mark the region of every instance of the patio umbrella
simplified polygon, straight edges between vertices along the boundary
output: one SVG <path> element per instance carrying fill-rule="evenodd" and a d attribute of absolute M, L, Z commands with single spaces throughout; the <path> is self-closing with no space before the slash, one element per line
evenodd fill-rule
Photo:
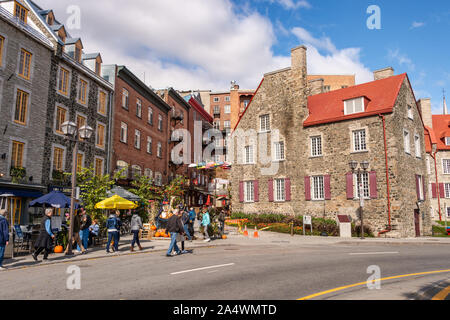
<path fill-rule="evenodd" d="M 134 209 L 138 206 L 136 204 L 130 201 L 120 197 L 120 196 L 115 195 L 98 203 L 95 206 L 96 209 Z"/>
<path fill-rule="evenodd" d="M 53 191 L 41 197 L 30 202 L 29 206 L 32 207 L 44 206 L 48 207 L 59 208 L 69 208 L 71 204 L 71 198 L 67 197 L 66 195 L 59 191 Z M 79 204 L 75 203 L 75 208 L 79 208 Z"/>
<path fill-rule="evenodd" d="M 107 196 L 110 197 L 117 195 L 127 200 L 135 202 L 136 201 L 140 201 L 141 199 L 140 197 L 133 193 L 119 186 L 114 187 L 114 188 L 107 192 Z"/>

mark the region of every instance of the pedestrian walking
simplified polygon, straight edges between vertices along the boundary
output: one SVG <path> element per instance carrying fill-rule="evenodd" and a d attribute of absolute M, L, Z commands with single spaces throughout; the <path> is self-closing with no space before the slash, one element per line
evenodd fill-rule
<path fill-rule="evenodd" d="M 186 238 L 190 241 L 192 241 L 192 237 L 188 229 L 189 218 L 189 214 L 187 211 L 183 211 L 180 217 L 181 223 L 182 221 L 184 231 L 184 235 L 179 234 L 178 237 L 179 237 L 178 241 L 181 242 L 181 249 L 182 253 L 187 253 L 189 252 L 185 250 L 185 242 Z"/>
<path fill-rule="evenodd" d="M 118 233 L 117 246 L 117 250 L 118 252 L 119 241 L 120 243 L 121 232 L 121 228 L 123 223 L 122 222 L 120 218 L 120 211 L 118 210 L 116 210 L 116 214 L 117 224 L 118 225 L 117 227 Z"/>
<path fill-rule="evenodd" d="M 195 234 L 194 225 L 196 217 L 196 213 L 193 207 L 191 207 L 189 212 L 189 216 L 188 229 L 190 234 L 192 238 L 192 240 L 195 240 Z"/>
<path fill-rule="evenodd" d="M 142 221 L 139 215 L 135 212 L 134 212 L 132 217 L 131 220 L 131 231 L 133 235 L 133 238 L 131 244 L 131 252 L 135 251 L 134 250 L 134 245 L 137 244 L 139 248 L 139 250 L 143 250 L 143 249 L 140 243 L 139 236 L 139 231 L 144 228 L 143 227 Z"/>
<path fill-rule="evenodd" d="M 218 218 L 220 231 L 220 235 L 223 236 L 224 234 L 225 219 L 226 219 L 225 215 L 225 211 L 226 210 L 222 209 L 219 214 Z"/>
<path fill-rule="evenodd" d="M 38 259 L 38 255 L 44 250 L 44 255 L 43 260 L 48 260 L 48 255 L 50 254 L 53 247 L 53 240 L 56 236 L 52 233 L 51 222 L 51 217 L 53 213 L 53 209 L 45 209 L 45 214 L 40 226 L 40 232 L 34 246 L 36 251 L 31 255 L 36 262 Z"/>
<path fill-rule="evenodd" d="M 202 220 L 201 224 L 204 228 L 204 236 L 205 234 L 204 241 L 206 242 L 210 242 L 211 240 L 208 233 L 208 227 L 210 224 L 210 216 L 206 206 L 205 208 L 204 206 L 203 211 Z"/>
<path fill-rule="evenodd" d="M 84 208 L 81 211 L 80 219 L 81 223 L 80 228 L 80 239 L 82 243 L 84 248 L 87 250 L 89 245 L 89 228 L 92 223 L 92 219 L 86 212 Z M 79 251 L 81 250 L 79 245 L 78 244 L 77 249 Z"/>
<path fill-rule="evenodd" d="M 110 254 L 109 248 L 110 250 L 111 241 L 114 240 L 114 244 L 112 248 L 113 251 L 118 252 L 119 234 L 119 226 L 117 217 L 115 213 L 111 213 L 106 222 L 106 227 L 108 234 L 108 240 L 106 248 L 106 252 Z"/>
<path fill-rule="evenodd" d="M 73 223 L 73 228 L 72 243 L 73 244 L 68 244 L 67 249 L 66 247 L 65 253 L 67 253 L 70 245 L 74 246 L 72 245 L 77 242 L 77 250 L 75 250 L 75 253 L 80 253 L 79 247 L 81 249 L 81 253 L 84 254 L 86 253 L 86 250 L 81 241 L 80 235 L 81 223 L 80 211 L 76 211 L 74 212 L 73 221 L 70 223 Z"/>
<path fill-rule="evenodd" d="M 0 271 L 3 271 L 7 269 L 3 267 L 3 260 L 6 246 L 9 244 L 9 224 L 6 218 L 7 214 L 8 214 L 7 210 L 1 210 L 0 213 Z"/>
<path fill-rule="evenodd" d="M 170 257 L 173 256 L 178 255 L 182 253 L 178 246 L 177 245 L 177 238 L 178 234 L 184 235 L 184 229 L 181 221 L 181 217 L 180 212 L 178 209 L 174 209 L 173 214 L 169 219 L 167 223 L 167 227 L 166 231 L 170 233 L 171 239 L 171 240 L 166 256 Z M 175 253 L 172 253 L 173 250 L 175 250 Z"/>

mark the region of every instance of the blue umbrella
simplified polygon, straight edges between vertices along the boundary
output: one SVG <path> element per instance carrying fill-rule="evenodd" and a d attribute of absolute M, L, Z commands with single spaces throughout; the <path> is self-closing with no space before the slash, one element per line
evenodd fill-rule
<path fill-rule="evenodd" d="M 31 207 L 44 206 L 58 208 L 69 208 L 71 204 L 71 199 L 59 191 L 53 191 L 41 197 L 30 202 L 29 206 Z M 75 208 L 79 208 L 79 204 L 75 202 Z"/>

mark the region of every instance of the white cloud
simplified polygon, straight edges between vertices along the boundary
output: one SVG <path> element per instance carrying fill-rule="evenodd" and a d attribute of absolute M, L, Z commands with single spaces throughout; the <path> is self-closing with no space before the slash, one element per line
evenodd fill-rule
<path fill-rule="evenodd" d="M 419 28 L 425 26 L 425 23 L 423 22 L 418 22 L 414 21 L 411 26 L 410 29 L 411 29 Z"/>
<path fill-rule="evenodd" d="M 276 40 L 271 21 L 256 12 L 236 13 L 230 0 L 171 0 L 134 0 L 132 5 L 109 0 L 79 0 L 71 3 L 81 6 L 81 30 L 68 30 L 73 36 L 81 36 L 86 52 L 95 52 L 100 51 L 105 63 L 126 65 L 142 79 L 145 71 L 147 83 L 156 88 L 171 86 L 178 89 L 227 89 L 231 80 L 237 80 L 241 87 L 255 88 L 264 73 L 270 71 L 288 66 L 290 62 L 289 57 L 276 56 L 271 49 Z M 62 1 L 48 0 L 39 0 L 38 4 L 45 9 L 54 9 L 58 19 L 63 23 L 67 17 L 66 11 L 68 4 Z"/>
<path fill-rule="evenodd" d="M 411 59 L 406 55 L 400 52 L 399 48 L 395 50 L 389 49 L 388 53 L 388 57 L 391 61 L 395 61 L 396 62 L 401 66 L 406 66 L 410 71 L 414 71 L 415 69 L 415 65 Z"/>
<path fill-rule="evenodd" d="M 356 83 L 363 83 L 373 81 L 373 74 L 360 60 L 361 48 L 347 48 L 338 50 L 329 37 L 316 38 L 311 35 L 308 31 L 297 26 L 296 28 L 292 29 L 292 33 L 297 36 L 298 39 L 308 47 L 307 57 L 308 59 L 308 74 L 356 74 Z M 322 55 L 320 51 L 325 52 Z"/>
<path fill-rule="evenodd" d="M 306 8 L 308 9 L 312 7 L 310 3 L 308 1 L 304 0 L 300 0 L 296 1 L 292 0 L 275 0 L 286 9 L 291 9 Z"/>

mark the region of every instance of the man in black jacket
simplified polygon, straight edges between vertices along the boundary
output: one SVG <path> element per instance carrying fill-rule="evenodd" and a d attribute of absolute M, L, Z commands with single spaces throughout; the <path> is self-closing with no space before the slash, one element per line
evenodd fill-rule
<path fill-rule="evenodd" d="M 180 234 L 184 235 L 184 228 L 180 218 L 180 211 L 176 208 L 173 213 L 174 213 L 168 220 L 167 225 L 166 232 L 170 233 L 171 237 L 171 241 L 170 245 L 166 254 L 166 256 L 170 257 L 172 256 L 181 254 L 181 252 L 177 245 L 176 240 L 177 242 L 177 235 Z M 176 253 L 172 254 L 172 252 L 174 249 Z"/>

